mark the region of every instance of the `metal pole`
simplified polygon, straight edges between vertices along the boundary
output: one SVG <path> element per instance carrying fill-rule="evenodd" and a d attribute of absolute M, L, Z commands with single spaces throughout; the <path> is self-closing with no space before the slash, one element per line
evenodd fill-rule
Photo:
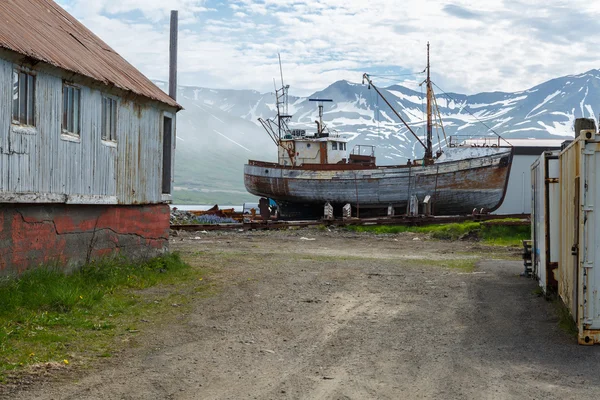
<path fill-rule="evenodd" d="M 172 99 L 176 100 L 177 94 L 177 63 L 178 41 L 178 10 L 171 10 L 170 29 L 170 52 L 169 75 L 169 95 Z"/>
<path fill-rule="evenodd" d="M 429 41 L 427 44 L 427 76 L 426 80 L 427 86 L 427 133 L 425 155 L 424 159 L 432 159 L 432 106 L 431 102 L 432 92 L 430 76 L 430 60 Z"/>

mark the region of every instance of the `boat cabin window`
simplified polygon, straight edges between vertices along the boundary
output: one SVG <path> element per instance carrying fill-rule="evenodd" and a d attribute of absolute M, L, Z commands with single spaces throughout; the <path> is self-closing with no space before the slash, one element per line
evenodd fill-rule
<path fill-rule="evenodd" d="M 332 150 L 337 150 L 337 142 L 332 142 Z"/>
<path fill-rule="evenodd" d="M 309 144 L 311 143 L 307 143 L 307 148 L 310 148 L 311 145 Z"/>

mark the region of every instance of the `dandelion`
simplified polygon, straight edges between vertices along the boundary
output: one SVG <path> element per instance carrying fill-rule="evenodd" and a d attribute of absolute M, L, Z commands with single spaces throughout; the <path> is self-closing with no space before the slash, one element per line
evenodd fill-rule
<path fill-rule="evenodd" d="M 66 366 L 67 365 L 69 364 L 69 361 L 66 359 L 64 359 L 63 362 Z"/>
<path fill-rule="evenodd" d="M 78 297 L 81 299 L 83 299 L 83 296 L 81 295 Z"/>
<path fill-rule="evenodd" d="M 201 281 L 204 279 L 202 278 L 197 279 L 200 281 Z"/>
<path fill-rule="evenodd" d="M 33 352 L 29 354 L 29 357 L 31 357 L 35 356 L 35 352 L 34 354 Z"/>

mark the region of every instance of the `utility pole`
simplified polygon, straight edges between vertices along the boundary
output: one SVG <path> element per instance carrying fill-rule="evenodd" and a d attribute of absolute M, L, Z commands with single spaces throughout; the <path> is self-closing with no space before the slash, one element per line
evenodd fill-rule
<path fill-rule="evenodd" d="M 169 53 L 170 57 L 169 68 L 169 96 L 174 100 L 176 100 L 177 94 L 177 64 L 178 42 L 178 11 L 172 9 L 171 13 L 170 26 L 170 48 Z"/>

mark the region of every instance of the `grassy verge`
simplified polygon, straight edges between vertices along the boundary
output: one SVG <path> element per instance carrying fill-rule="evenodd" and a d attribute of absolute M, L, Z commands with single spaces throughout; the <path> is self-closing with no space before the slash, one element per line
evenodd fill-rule
<path fill-rule="evenodd" d="M 176 306 L 185 304 L 187 298 L 178 289 L 169 290 L 168 286 L 184 282 L 194 282 L 196 292 L 205 290 L 211 286 L 202 281 L 205 270 L 191 267 L 182 261 L 178 254 L 169 254 L 143 262 L 133 263 L 122 260 L 107 260 L 90 264 L 73 273 L 66 275 L 56 268 L 41 268 L 26 272 L 18 278 L 6 278 L 0 281 L 0 382 L 5 382 L 8 375 L 24 370 L 29 367 L 46 363 L 65 365 L 84 362 L 94 357 L 109 357 L 138 333 L 145 324 Z"/>
<path fill-rule="evenodd" d="M 425 234 L 430 234 L 432 238 L 446 240 L 456 240 L 462 238 L 467 238 L 484 241 L 486 244 L 506 246 L 521 246 L 523 240 L 530 239 L 530 225 L 522 226 L 504 225 L 497 223 L 464 222 L 460 223 L 440 224 L 421 226 L 380 225 L 376 226 L 350 226 L 346 229 L 357 232 L 368 232 L 378 234 L 394 234 L 406 232 L 411 232 Z M 498 222 L 502 222 L 506 220 L 498 220 Z"/>

